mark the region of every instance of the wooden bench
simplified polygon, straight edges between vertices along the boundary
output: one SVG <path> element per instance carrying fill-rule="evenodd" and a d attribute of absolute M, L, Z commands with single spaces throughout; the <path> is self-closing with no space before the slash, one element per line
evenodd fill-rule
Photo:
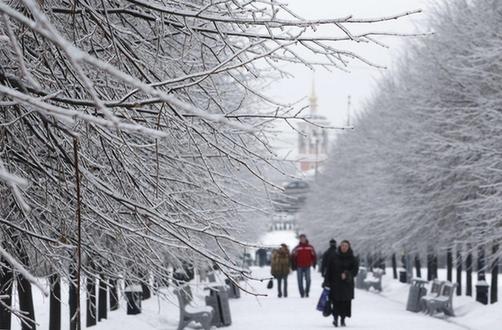
<path fill-rule="evenodd" d="M 431 284 L 431 288 L 429 293 L 423 297 L 422 297 L 420 301 L 421 305 L 421 309 L 423 312 L 427 312 L 427 307 L 428 301 L 437 297 L 441 294 L 442 289 L 445 282 L 437 279 L 434 279 Z"/>
<path fill-rule="evenodd" d="M 382 269 L 376 268 L 375 268 L 372 273 L 372 277 L 364 279 L 364 284 L 367 291 L 371 288 L 375 289 L 377 291 L 381 292 L 382 290 L 382 279 L 384 271 Z"/>
<path fill-rule="evenodd" d="M 426 301 L 426 310 L 428 314 L 432 315 L 437 312 L 442 312 L 446 315 L 450 316 L 454 316 L 453 304 L 453 297 L 455 290 L 457 284 L 446 281 L 443 285 L 441 290 L 440 295 Z"/>
<path fill-rule="evenodd" d="M 174 294 L 177 296 L 179 304 L 180 316 L 178 330 L 183 330 L 189 323 L 194 322 L 200 323 L 201 327 L 206 330 L 210 329 L 214 311 L 212 307 L 208 306 L 191 306 L 192 296 L 190 288 L 186 286 L 174 290 Z"/>

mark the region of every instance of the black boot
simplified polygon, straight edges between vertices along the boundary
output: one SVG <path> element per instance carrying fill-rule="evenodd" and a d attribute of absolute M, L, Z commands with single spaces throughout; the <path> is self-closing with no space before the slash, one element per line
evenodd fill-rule
<path fill-rule="evenodd" d="M 341 320 L 341 326 L 344 327 L 346 326 L 345 321 L 345 317 L 342 317 Z"/>
<path fill-rule="evenodd" d="M 334 318 L 333 325 L 336 327 L 338 327 L 338 318 L 336 315 Z"/>

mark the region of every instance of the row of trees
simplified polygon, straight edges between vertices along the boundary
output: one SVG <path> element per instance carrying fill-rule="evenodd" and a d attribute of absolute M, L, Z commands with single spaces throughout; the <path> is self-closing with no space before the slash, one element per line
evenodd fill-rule
<path fill-rule="evenodd" d="M 240 252 L 249 232 L 254 230 L 269 202 L 267 191 L 276 187 L 267 180 L 267 172 L 283 172 L 270 149 L 268 132 L 274 119 L 293 120 L 302 117 L 298 109 L 275 103 L 264 95 L 260 87 L 271 74 L 281 75 L 280 63 L 290 62 L 325 67 L 345 66 L 353 59 L 366 60 L 348 50 L 335 47 L 338 42 L 366 42 L 379 45 L 374 33 L 352 34 L 349 26 L 396 19 L 409 13 L 384 18 L 364 19 L 349 17 L 320 20 L 304 20 L 277 1 L 230 0 L 214 1 L 126 0 L 110 1 L 10 0 L 0 2 L 0 273 L 0 319 L 4 321 L 12 313 L 23 319 L 26 328 L 35 326 L 29 282 L 37 283 L 31 274 L 50 277 L 50 289 L 39 283 L 40 290 L 55 297 L 50 303 L 57 303 L 61 282 L 70 284 L 71 329 L 80 328 L 79 309 L 81 277 L 116 280 L 119 275 L 140 282 L 147 278 L 167 276 L 169 264 L 179 266 L 186 260 L 204 266 L 216 264 L 227 274 L 243 271 L 235 257 Z M 23 294 L 19 308 L 11 305 L 12 283 L 17 283 Z M 314 31 L 320 25 L 332 25 L 339 33 L 335 36 L 319 36 Z"/>
<path fill-rule="evenodd" d="M 447 2 L 430 16 L 429 24 L 434 31 L 434 36 L 411 41 L 397 68 L 380 80 L 376 91 L 357 120 L 354 131 L 339 135 L 323 173 L 316 184 L 303 216 L 315 241 L 326 242 L 333 236 L 352 240 L 355 248 L 363 254 L 378 251 L 389 256 L 393 253 L 428 256 L 448 254 L 449 261 L 456 258 L 460 263 L 468 257 L 472 268 L 472 253 L 480 255 L 482 269 L 495 267 L 502 252 L 499 247 L 502 236 L 502 156 L 500 152 L 502 132 L 502 61 L 498 55 L 502 49 L 502 3 L 492 0 Z"/>

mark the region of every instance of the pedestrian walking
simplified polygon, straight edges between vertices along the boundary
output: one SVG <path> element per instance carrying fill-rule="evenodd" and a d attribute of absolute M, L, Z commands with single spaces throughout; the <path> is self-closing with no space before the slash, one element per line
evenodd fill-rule
<path fill-rule="evenodd" d="M 335 239 L 331 239 L 329 242 L 329 248 L 322 254 L 320 270 L 322 276 L 325 277 L 327 269 L 328 261 L 332 255 L 333 255 L 337 253 L 337 243 Z"/>
<path fill-rule="evenodd" d="M 288 286 L 287 282 L 290 271 L 290 253 L 287 245 L 283 243 L 278 249 L 274 250 L 272 254 L 271 267 L 271 275 L 277 280 L 278 296 L 279 298 L 288 296 Z"/>
<path fill-rule="evenodd" d="M 354 277 L 357 275 L 359 267 L 359 263 L 353 252 L 349 241 L 345 240 L 341 242 L 341 243 L 336 253 L 331 256 L 327 263 L 326 275 L 324 285 L 330 288 L 330 295 L 334 319 L 332 324 L 336 327 L 338 327 L 340 317 L 340 325 L 345 326 L 345 321 L 346 317 L 351 317 L 351 303 L 354 298 Z"/>
<path fill-rule="evenodd" d="M 310 267 L 316 267 L 316 253 L 314 247 L 310 245 L 305 234 L 301 234 L 299 237 L 299 244 L 293 249 L 292 254 L 292 260 L 294 269 L 296 269 L 297 275 L 299 292 L 301 297 L 309 297 L 309 294 L 311 282 L 311 274 Z M 305 279 L 305 285 L 303 284 Z"/>

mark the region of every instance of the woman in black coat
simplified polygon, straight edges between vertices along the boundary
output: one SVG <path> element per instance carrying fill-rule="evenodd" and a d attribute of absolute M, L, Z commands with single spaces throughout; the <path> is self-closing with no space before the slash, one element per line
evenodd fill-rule
<path fill-rule="evenodd" d="M 328 262 L 324 286 L 330 287 L 330 295 L 333 311 L 334 320 L 333 323 L 338 328 L 338 318 L 341 317 L 341 326 L 345 326 L 345 317 L 351 317 L 351 300 L 354 299 L 354 277 L 358 274 L 359 264 L 357 259 L 354 255 L 349 241 L 345 240 L 341 242 L 341 243 L 336 254 L 331 255 Z"/>

